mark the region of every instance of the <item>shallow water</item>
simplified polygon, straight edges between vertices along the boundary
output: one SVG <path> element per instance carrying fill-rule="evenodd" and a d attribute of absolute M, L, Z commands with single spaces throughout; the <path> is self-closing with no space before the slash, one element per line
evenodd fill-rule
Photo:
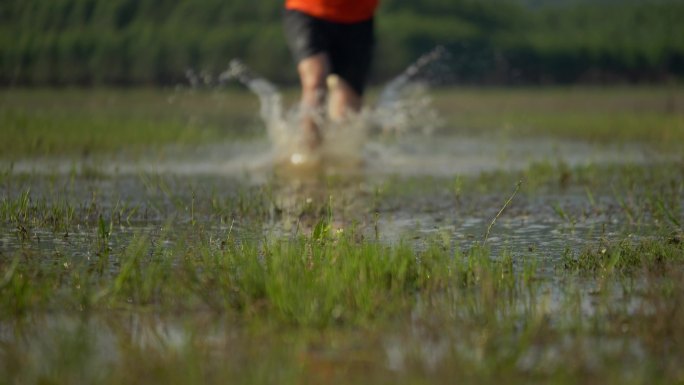
<path fill-rule="evenodd" d="M 98 383 L 115 377 L 131 382 L 123 373 L 164 368 L 160 373 L 190 383 L 234 383 L 240 381 L 262 383 L 374 383 L 406 381 L 407 376 L 445 382 L 462 375 L 453 365 L 483 374 L 495 371 L 499 362 L 507 362 L 518 372 L 539 376 L 563 374 L 569 361 L 579 373 L 609 374 L 612 378 L 650 378 L 640 363 L 657 360 L 671 366 L 678 355 L 660 361 L 648 335 L 631 334 L 642 326 L 627 322 L 633 314 L 645 323 L 659 302 L 638 292 L 650 284 L 638 279 L 631 292 L 623 290 L 624 283 L 568 277 L 559 271 L 565 255 L 596 247 L 604 240 L 647 237 L 661 230 L 650 220 L 633 221 L 617 201 L 621 197 L 605 187 L 596 189 L 590 199 L 582 186 L 557 187 L 519 192 L 493 226 L 486 244 L 495 260 L 511 255 L 514 271 L 522 277 L 526 264 L 535 263 L 534 283 L 518 292 L 512 309 L 494 309 L 500 323 L 481 324 L 484 304 L 449 298 L 416 304 L 412 311 L 393 320 L 377 320 L 369 327 L 345 327 L 320 330 L 265 324 L 213 311 L 156 312 L 154 307 L 73 312 L 52 308 L 14 320 L 0 320 L 0 342 L 4 356 L 21 358 L 20 374 L 5 367 L 4 372 L 30 383 L 64 373 Z M 63 199 L 71 203 L 80 222 L 56 231 L 44 225 L 28 229 L 28 239 L 22 238 L 19 229 L 6 222 L 0 227 L 0 256 L 40 257 L 47 269 L 59 269 L 65 259 L 97 261 L 103 253 L 97 223 L 101 214 L 111 233 L 105 241 L 112 274 L 118 269 L 117 258 L 137 235 L 145 235 L 162 248 L 174 249 L 188 232 L 201 234 L 203 244 L 217 250 L 228 236 L 257 241 L 271 236 L 285 238 L 311 233 L 330 203 L 334 231 L 356 228 L 363 237 L 390 245 L 406 241 L 419 250 L 438 240 L 461 250 L 483 241 L 484 234 L 514 188 L 470 189 L 458 195 L 453 190 L 454 182 L 474 183 L 481 172 L 522 170 L 537 162 L 603 166 L 623 163 L 631 167 L 647 167 L 655 158 L 646 151 L 569 142 L 556 148 L 551 140 L 488 141 L 478 138 L 432 138 L 420 137 L 368 144 L 364 166 L 312 177 L 305 174 L 276 175 L 267 142 L 218 144 L 191 150 L 173 148 L 162 158 L 132 162 L 118 160 L 96 167 L 92 176 L 55 162 L 30 161 L 15 164 L 12 174 L 4 177 L 2 196 L 15 196 L 29 190 L 35 205 L 44 200 L 48 206 Z M 549 333 L 535 341 L 519 334 L 535 321 L 541 323 L 538 333 Z M 580 330 L 576 325 L 586 324 L 610 330 L 602 335 Z M 614 322 L 620 322 L 620 333 L 612 332 Z"/>
<path fill-rule="evenodd" d="M 0 258 L 37 260 L 52 274 L 68 268 L 69 261 L 108 259 L 113 273 L 121 268 L 117 259 L 138 235 L 149 237 L 153 246 L 168 251 L 188 240 L 217 251 L 228 238 L 240 240 L 288 239 L 311 234 L 322 218 L 329 218 L 333 232 L 356 232 L 359 238 L 389 245 L 404 243 L 420 251 L 437 243 L 451 254 L 485 242 L 492 259 L 501 260 L 510 255 L 515 276 L 501 292 L 512 298 L 502 298 L 487 285 L 445 292 L 426 300 L 418 293 L 409 313 L 359 326 L 295 327 L 259 319 L 248 313 L 236 317 L 226 309 L 162 311 L 151 304 L 73 311 L 50 308 L 0 320 L 0 358 L 20 357 L 21 365 L 0 365 L 0 372 L 11 373 L 14 366 L 24 368 L 16 377 L 30 383 L 57 373 L 76 373 L 94 383 L 121 375 L 115 368 L 153 370 L 146 366 L 161 367 L 179 382 L 207 383 L 202 370 L 216 383 L 221 376 L 266 382 L 329 383 L 333 381 L 379 383 L 402 379 L 407 375 L 451 379 L 469 370 L 465 378 L 488 378 L 504 362 L 531 376 L 562 372 L 569 361 L 581 376 L 617 367 L 611 380 L 649 373 L 638 366 L 641 361 L 669 362 L 658 353 L 675 331 L 648 334 L 649 315 L 669 314 L 658 299 L 679 289 L 670 282 L 658 293 L 658 276 L 603 280 L 602 276 L 576 277 L 561 271 L 564 257 L 617 240 L 637 241 L 674 228 L 664 219 L 655 217 L 649 189 L 657 189 L 668 201 L 675 217 L 684 217 L 681 173 L 671 172 L 663 179 L 644 178 L 660 164 L 674 167 L 677 157 L 657 153 L 639 144 L 608 145 L 544 138 L 497 136 L 426 135 L 414 126 L 416 117 L 430 116 L 421 96 L 418 110 L 406 115 L 392 113 L 406 106 L 398 91 L 407 77 L 399 77 L 380 106 L 362 117 L 367 121 L 396 118 L 390 126 L 357 126 L 348 138 L 343 130 L 331 131 L 327 152 L 334 155 L 319 167 L 292 167 L 286 164 L 296 139 L 288 123 L 295 119 L 279 108 L 278 92 L 265 83 L 251 84 L 263 100 L 261 114 L 268 128 L 268 138 L 165 148 L 132 160 L 124 154 L 77 159 L 28 159 L 1 165 L 0 196 L 7 216 L 0 226 Z M 24 194 L 29 196 L 28 218 L 14 221 L 11 207 Z M 573 166 L 595 167 L 594 180 L 574 180 Z M 619 184 L 614 178 L 629 177 L 628 169 L 640 170 L 641 180 Z M 530 179 L 518 192 L 513 177 L 526 170 Z M 535 165 L 547 172 L 573 175 L 554 175 L 535 182 Z M 65 223 L 52 220 L 71 209 L 72 219 Z M 292 372 L 305 373 L 304 381 L 295 381 Z M 535 273 L 525 279 L 525 269 L 532 264 Z M 499 214 L 509 197 L 512 202 Z"/>
<path fill-rule="evenodd" d="M 455 194 L 453 185 L 472 172 L 499 170 L 514 171 L 529 164 L 521 161 L 518 165 L 503 158 L 495 169 L 476 163 L 477 141 L 458 141 L 466 152 L 431 156 L 452 158 L 453 166 L 442 164 L 443 174 L 428 167 L 401 167 L 395 155 L 396 169 L 374 165 L 355 169 L 352 175 L 337 175 L 332 182 L 320 177 L 305 178 L 275 175 L 270 164 L 263 165 L 263 174 L 257 177 L 245 171 L 233 174 L 212 161 L 225 151 L 200 151 L 208 158 L 194 164 L 177 156 L 170 157 L 186 167 L 161 166 L 164 160 L 151 170 L 132 166 L 129 174 L 122 165 L 110 170 L 99 170 L 97 178 L 83 178 L 77 174 L 66 177 L 53 168 L 49 177 L 45 175 L 48 170 L 32 169 L 32 174 L 21 176 L 19 167 L 3 186 L 3 196 L 16 197 L 29 190 L 33 205 L 47 208 L 68 204 L 77 219 L 65 229 L 52 229 L 48 226 L 29 229 L 29 240 L 22 239 L 18 228 L 3 226 L 0 247 L 8 253 L 24 248 L 61 255 L 93 257 L 98 251 L 91 248 L 97 243 L 98 218 L 102 217 L 111 232 L 108 242 L 115 256 L 136 234 L 146 234 L 173 245 L 175 236 L 197 224 L 201 225 L 208 237 L 220 241 L 229 232 L 248 238 L 259 238 L 265 234 L 286 237 L 310 232 L 330 205 L 334 229 L 356 227 L 365 236 L 390 244 L 408 240 L 418 246 L 433 239 L 446 239 L 464 249 L 482 241 L 490 225 L 492 229 L 487 241 L 494 257 L 510 251 L 520 258 L 534 258 L 553 266 L 567 252 L 576 253 L 600 240 L 632 234 L 636 237 L 648 236 L 656 230 L 650 222 L 643 220 L 637 223 L 619 206 L 614 190 L 595 191 L 590 197 L 582 186 L 518 194 L 492 227 L 492 221 L 513 191 L 514 185 L 502 190 Z M 590 152 L 591 147 L 576 144 L 569 157 L 560 161 L 578 165 L 585 161 L 595 165 L 596 159 L 618 159 L 620 151 Z M 509 146 L 504 153 L 525 152 L 533 145 L 517 147 Z M 385 191 L 389 183 L 394 183 L 396 191 Z M 240 212 L 237 208 L 241 203 L 250 206 Z M 531 163 L 546 159 L 540 153 Z M 556 161 L 564 154 L 560 151 L 554 154 Z M 403 146 L 397 146 L 394 153 L 402 150 Z M 583 157 L 579 149 L 587 151 Z"/>
<path fill-rule="evenodd" d="M 228 141 L 197 146 L 171 146 L 131 159 L 124 153 L 83 158 L 35 158 L 0 164 L 0 168 L 8 171 L 3 190 L 8 199 L 29 190 L 34 203 L 42 200 L 49 206 L 65 201 L 75 208 L 82 222 L 65 230 L 31 229 L 32 241 L 27 242 L 16 228 L 4 226 L 0 240 L 3 251 L 11 252 L 25 247 L 88 258 L 98 251 L 88 249 L 97 237 L 95 224 L 100 216 L 111 222 L 111 236 L 107 240 L 114 253 L 126 245 L 134 234 L 149 234 L 173 245 L 173 229 L 180 231 L 199 222 L 214 239 L 223 238 L 228 230 L 243 237 L 258 238 L 265 234 L 287 237 L 311 231 L 321 216 L 320 208 L 334 200 L 334 228 L 341 229 L 356 225 L 364 235 L 391 244 L 410 238 L 418 246 L 438 237 L 464 248 L 481 241 L 513 188 L 469 194 L 464 201 L 453 193 L 455 180 L 473 181 L 487 173 L 515 173 L 540 164 L 563 168 L 584 167 L 644 167 L 677 161 L 679 154 L 662 154 L 637 143 L 605 144 L 540 137 L 514 137 L 501 130 L 496 136 L 429 134 L 429 125 L 440 124 L 425 88 L 413 80 L 424 65 L 439 57 L 439 50 L 419 60 L 382 90 L 378 102 L 347 123 L 325 125 L 327 138 L 319 164 L 298 166 L 289 162 L 297 151 L 299 109 L 285 110 L 278 89 L 236 61 L 221 76 L 222 82 L 237 78 L 259 97 L 266 138 Z M 530 256 L 553 265 L 567 252 L 575 253 L 604 238 L 634 234 L 635 238 L 651 235 L 653 226 L 635 222 L 621 207 L 614 192 L 605 190 L 589 198 L 586 188 L 543 191 L 527 196 L 520 194 L 497 221 L 487 242 L 495 257 L 512 249 L 518 258 Z M 425 183 L 426 177 L 435 188 L 431 191 L 418 191 L 388 197 L 379 194 L 385 184 L 399 180 L 396 190 Z M 236 217 L 233 205 L 260 194 L 249 209 L 258 211 Z M 459 133 L 458 126 L 441 132 Z"/>
<path fill-rule="evenodd" d="M 369 139 L 358 148 L 359 155 L 352 160 L 361 161 L 349 166 L 343 159 L 324 166 L 330 174 L 362 175 L 372 177 L 407 176 L 439 176 L 476 175 L 483 172 L 522 170 L 538 162 L 562 163 L 572 166 L 584 165 L 641 164 L 677 160 L 677 154 L 660 154 L 647 147 L 636 144 L 602 145 L 577 141 L 537 138 L 496 138 L 436 135 L 409 135 L 385 140 Z M 183 147 L 169 147 L 150 156 L 132 160 L 119 156 L 81 160 L 52 158 L 48 159 L 27 159 L 1 165 L 5 169 L 11 167 L 15 173 L 64 174 L 86 170 L 113 176 L 124 176 L 144 173 L 189 176 L 240 177 L 257 182 L 265 182 L 274 172 L 273 164 L 278 160 L 269 141 L 265 140 L 234 141 L 191 148 Z"/>

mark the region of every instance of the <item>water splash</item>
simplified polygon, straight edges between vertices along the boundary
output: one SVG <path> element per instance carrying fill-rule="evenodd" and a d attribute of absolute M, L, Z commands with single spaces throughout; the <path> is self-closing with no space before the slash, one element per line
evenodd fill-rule
<path fill-rule="evenodd" d="M 420 57 L 398 76 L 391 80 L 381 91 L 373 116 L 377 125 L 381 128 L 383 133 L 405 133 L 411 130 L 419 129 L 425 133 L 430 133 L 442 123 L 438 113 L 432 106 L 432 100 L 427 92 L 428 84 L 431 79 L 425 77 L 432 65 L 449 56 L 444 46 L 438 46 Z"/>
<path fill-rule="evenodd" d="M 340 164 L 340 161 L 353 164 L 363 163 L 363 149 L 373 133 L 390 134 L 403 134 L 417 130 L 429 133 L 442 122 L 433 107 L 431 99 L 427 93 L 427 79 L 424 78 L 430 66 L 446 56 L 446 50 L 442 47 L 437 47 L 419 58 L 403 72 L 384 86 L 374 107 L 367 107 L 357 114 L 348 117 L 339 123 L 326 119 L 325 109 L 318 111 L 303 111 L 297 106 L 285 111 L 280 91 L 276 86 L 267 80 L 255 74 L 243 63 L 236 59 L 231 61 L 227 69 L 219 75 L 218 80 L 220 84 L 235 80 L 243 84 L 260 99 L 260 116 L 266 126 L 276 163 L 289 162 L 295 164 L 305 163 L 311 159 L 320 160 L 320 155 L 328 162 Z M 317 122 L 325 138 L 322 146 L 315 155 L 301 147 L 302 139 L 300 127 L 302 113 L 311 114 Z M 188 77 L 191 84 L 201 83 L 201 77 L 194 75 Z"/>
<path fill-rule="evenodd" d="M 260 116 L 266 127 L 272 147 L 272 154 L 273 162 L 277 164 L 289 164 L 300 165 L 308 162 L 313 158 L 303 148 L 302 133 L 300 129 L 301 113 L 300 108 L 292 108 L 286 112 L 283 106 L 282 96 L 278 88 L 268 80 L 255 74 L 240 60 L 234 59 L 229 64 L 228 68 L 218 76 L 221 84 L 233 80 L 239 81 L 258 97 L 260 104 Z M 317 111 L 313 113 L 322 126 L 326 123 L 322 118 L 324 115 L 323 111 Z M 328 127 L 322 127 L 326 134 L 329 132 Z"/>
<path fill-rule="evenodd" d="M 260 114 L 263 120 L 269 124 L 283 119 L 282 99 L 281 95 L 276 86 L 264 79 L 256 76 L 240 61 L 235 59 L 230 62 L 227 70 L 220 74 L 219 81 L 224 82 L 232 79 L 236 79 L 247 86 L 250 90 L 257 95 L 260 100 Z"/>

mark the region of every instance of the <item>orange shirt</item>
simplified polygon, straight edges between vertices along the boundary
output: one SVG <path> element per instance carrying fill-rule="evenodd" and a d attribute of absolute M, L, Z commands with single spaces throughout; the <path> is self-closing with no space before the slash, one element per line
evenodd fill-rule
<path fill-rule="evenodd" d="M 351 23 L 363 21 L 371 18 L 373 15 L 379 0 L 286 0 L 285 5 L 286 9 L 296 10 L 318 18 L 334 22 L 345 23 Z"/>

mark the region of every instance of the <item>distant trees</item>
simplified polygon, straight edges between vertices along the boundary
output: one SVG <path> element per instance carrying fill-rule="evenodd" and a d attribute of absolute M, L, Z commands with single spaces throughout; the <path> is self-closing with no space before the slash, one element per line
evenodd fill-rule
<path fill-rule="evenodd" d="M 583 3 L 538 7 L 528 7 L 511 0 L 425 0 L 409 2 L 404 0 L 383 0 L 378 20 L 378 53 L 373 74 L 375 80 L 383 80 L 396 74 L 418 56 L 438 44 L 445 45 L 453 53 L 448 64 L 452 74 L 449 80 L 461 83 L 559 83 L 583 81 L 649 81 L 684 76 L 684 3 L 680 1 Z M 295 82 L 295 71 L 281 31 L 280 19 L 282 0 L 5 0 L 0 3 L 0 85 L 91 85 L 110 84 L 121 85 L 172 84 L 182 81 L 187 68 L 219 73 L 233 57 L 240 57 L 255 70 L 280 83 Z"/>

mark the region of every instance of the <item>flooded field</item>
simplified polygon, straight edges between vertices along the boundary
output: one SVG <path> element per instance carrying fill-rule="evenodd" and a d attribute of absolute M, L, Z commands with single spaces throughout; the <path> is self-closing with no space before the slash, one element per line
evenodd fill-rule
<path fill-rule="evenodd" d="M 376 125 L 353 150 L 354 162 L 327 161 L 314 168 L 284 167 L 272 134 L 256 116 L 260 106 L 251 94 L 233 89 L 200 91 L 2 91 L 0 178 L 0 384 L 27 383 L 198 383 L 363 383 L 585 383 L 670 384 L 684 382 L 684 183 L 684 110 L 679 89 L 441 90 L 431 95 L 428 108 L 413 117 L 434 119 L 428 134 L 414 118 L 392 125 Z"/>

